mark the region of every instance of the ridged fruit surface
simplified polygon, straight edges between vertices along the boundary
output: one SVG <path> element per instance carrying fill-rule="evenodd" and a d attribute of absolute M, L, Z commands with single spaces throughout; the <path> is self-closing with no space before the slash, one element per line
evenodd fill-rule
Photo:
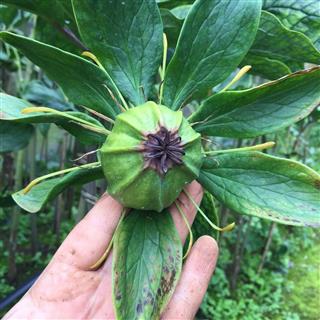
<path fill-rule="evenodd" d="M 201 141 L 200 134 L 194 131 L 180 111 L 173 111 L 166 107 L 152 102 L 149 102 L 131 109 L 117 116 L 113 129 L 100 150 L 101 163 L 108 185 L 108 193 L 114 197 L 126 207 L 138 209 L 161 211 L 173 203 L 185 185 L 198 177 L 203 158 L 201 150 Z"/>

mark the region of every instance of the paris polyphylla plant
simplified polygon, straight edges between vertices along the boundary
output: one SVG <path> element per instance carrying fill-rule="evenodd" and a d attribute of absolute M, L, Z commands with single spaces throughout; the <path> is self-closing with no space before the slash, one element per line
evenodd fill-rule
<path fill-rule="evenodd" d="M 85 108 L 86 112 L 62 112 L 45 107 L 30 106 L 28 102 L 4 94 L 0 97 L 6 106 L 1 120 L 24 123 L 53 122 L 76 135 L 80 132 L 91 132 L 93 141 L 100 143 L 99 161 L 63 170 L 34 180 L 27 187 L 13 195 L 15 202 L 28 212 L 37 212 L 68 185 L 90 181 L 103 177 L 107 180 L 109 193 L 124 205 L 125 209 L 113 239 L 113 285 L 115 311 L 118 319 L 157 319 L 165 307 L 178 281 L 182 265 L 182 245 L 167 208 L 174 203 L 191 230 L 177 197 L 183 191 L 212 227 L 221 231 L 232 230 L 234 223 L 222 228 L 215 225 L 198 206 L 184 187 L 195 178 L 218 200 L 240 214 L 252 215 L 289 225 L 318 227 L 320 209 L 319 198 L 320 176 L 309 168 L 294 161 L 279 158 L 258 152 L 274 146 L 273 142 L 241 148 L 224 150 L 206 150 L 200 136 L 214 136 L 244 138 L 254 138 L 285 127 L 307 116 L 319 102 L 320 82 L 320 67 L 297 72 L 248 90 L 236 91 L 227 90 L 251 67 L 245 66 L 227 86 L 218 93 L 202 97 L 196 111 L 186 118 L 183 108 L 195 95 L 207 91 L 223 81 L 236 69 L 254 41 L 261 13 L 261 1 L 244 1 L 198 0 L 192 6 L 184 22 L 173 57 L 167 65 L 167 43 L 156 1 L 114 1 L 72 0 L 75 19 L 81 39 L 89 50 L 84 52 L 82 57 L 16 34 L 1 32 L 1 39 L 18 49 L 59 84 L 71 101 Z M 111 244 L 103 256 L 92 268 L 98 268 L 111 250 Z M 192 244 L 192 232 L 190 240 L 186 256 Z M 158 84 L 154 81 L 158 73 Z M 139 275 L 139 285 L 135 281 Z"/>

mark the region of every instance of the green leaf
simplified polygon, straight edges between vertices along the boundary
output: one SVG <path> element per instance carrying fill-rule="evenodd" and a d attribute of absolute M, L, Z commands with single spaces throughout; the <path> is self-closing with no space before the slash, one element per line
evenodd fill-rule
<path fill-rule="evenodd" d="M 77 53 L 77 54 L 86 49 L 79 39 L 76 25 L 71 4 L 71 0 L 49 0 L 51 1 L 43 0 L 4 0 L 3 3 L 11 4 L 20 9 L 28 11 L 38 15 L 36 23 L 35 34 L 36 39 L 68 51 Z"/>
<path fill-rule="evenodd" d="M 164 29 L 164 33 L 166 34 L 168 42 L 168 47 L 173 48 L 177 45 L 176 44 L 179 34 L 183 24 L 183 20 L 177 18 L 170 10 L 166 9 L 160 9 L 161 17 L 163 24 Z"/>
<path fill-rule="evenodd" d="M 0 93 L 0 98 L 2 103 L 5 108 L 0 114 L 0 118 L 1 122 L 24 123 L 54 123 L 60 126 L 73 135 L 83 144 L 91 144 L 89 145 L 101 144 L 105 141 L 106 137 L 104 134 L 90 131 L 90 130 L 71 120 L 59 115 L 42 112 L 37 112 L 24 114 L 20 112 L 25 108 L 33 106 L 29 102 L 6 94 Z M 65 112 L 66 115 L 70 115 L 81 119 L 91 123 L 98 127 L 105 128 L 101 123 L 94 118 L 84 113 L 78 112 Z"/>
<path fill-rule="evenodd" d="M 68 11 L 66 7 L 69 0 L 52 0 L 48 1 L 38 0 L 2 0 L 1 3 L 4 4 L 13 5 L 23 10 L 29 11 L 37 15 L 42 16 L 51 21 L 57 21 L 63 24 L 65 20 L 73 20 L 73 16 Z"/>
<path fill-rule="evenodd" d="M 181 29 L 183 25 L 183 21 L 186 17 L 191 7 L 191 5 L 183 5 L 174 8 L 171 10 L 165 8 L 161 9 L 160 10 L 162 20 L 164 28 L 164 33 L 166 34 L 168 42 L 168 47 L 171 48 L 175 48 Z"/>
<path fill-rule="evenodd" d="M 159 5 L 160 8 L 173 9 L 177 7 L 186 7 L 194 2 L 194 0 L 156 0 L 156 1 Z"/>
<path fill-rule="evenodd" d="M 50 78 L 58 83 L 71 101 L 77 104 L 86 106 L 110 117 L 114 118 L 120 111 L 116 104 L 113 100 L 105 86 L 107 86 L 112 90 L 113 88 L 110 82 L 110 78 L 108 74 L 94 64 L 82 58 L 52 46 L 21 36 L 6 32 L 0 32 L 0 38 L 18 49 L 32 61 L 45 71 Z"/>
<path fill-rule="evenodd" d="M 27 101 L 0 92 L 0 98 L 2 109 L 0 112 L 0 123 L 9 122 L 13 125 L 17 123 L 21 125 L 21 123 L 55 123 L 60 126 L 80 140 L 83 144 L 100 144 L 104 142 L 107 137 L 103 134 L 93 132 L 88 129 L 83 127 L 79 124 L 75 123 L 64 117 L 59 115 L 43 112 L 25 113 L 27 114 L 22 113 L 22 110 L 28 107 L 32 107 L 33 105 Z M 105 128 L 101 123 L 94 118 L 84 113 L 70 111 L 72 112 L 65 112 L 66 115 L 71 115 L 84 120 L 102 128 Z"/>
<path fill-rule="evenodd" d="M 267 57 L 259 56 L 254 55 L 249 52 L 244 59 L 241 64 L 243 66 L 247 65 L 251 65 L 253 68 L 249 71 L 251 74 L 261 76 L 267 79 L 274 80 L 289 74 L 292 72 L 289 67 L 284 63 L 278 60 L 271 59 Z"/>
<path fill-rule="evenodd" d="M 80 143 L 90 145 L 102 145 L 106 139 L 106 135 L 96 132 L 94 132 L 72 121 L 67 121 L 63 120 L 65 121 L 60 121 L 55 124 L 60 126 L 78 139 Z M 102 124 L 94 118 L 84 113 L 78 112 L 66 112 L 69 114 L 77 117 L 87 121 L 99 127 L 104 128 Z"/>
<path fill-rule="evenodd" d="M 185 4 L 185 5 L 178 6 L 174 8 L 171 9 L 171 11 L 178 19 L 182 19 L 182 20 L 186 18 L 192 6 L 193 5 L 189 5 Z"/>
<path fill-rule="evenodd" d="M 267 57 L 272 59 L 279 60 L 285 63 L 289 61 L 296 62 L 307 62 L 316 64 L 320 64 L 320 53 L 314 46 L 308 37 L 299 32 L 290 30 L 284 26 L 276 16 L 268 12 L 262 11 L 260 23 L 254 43 L 250 49 L 249 53 L 258 56 Z"/>
<path fill-rule="evenodd" d="M 227 78 L 230 73 L 237 67 L 250 47 L 254 39 L 256 30 L 259 22 L 261 3 L 260 1 L 236 1 L 212 0 L 198 0 L 193 5 L 183 25 L 174 56 L 170 62 L 166 72 L 164 84 L 164 104 L 176 110 L 198 90 L 199 91 L 210 89 Z"/>
<path fill-rule="evenodd" d="M 72 104 L 68 102 L 59 88 L 48 87 L 44 82 L 37 80 L 31 80 L 27 85 L 22 94 L 22 98 L 32 103 L 37 105 L 50 107 L 60 111 L 73 110 L 74 108 Z"/>
<path fill-rule="evenodd" d="M 88 48 L 94 53 L 113 79 L 120 90 L 133 104 L 138 105 L 144 102 L 149 95 L 150 90 L 153 83 L 153 79 L 157 72 L 159 67 L 162 55 L 163 29 L 159 11 L 155 1 L 151 0 L 120 1 L 116 0 L 108 1 L 81 0 L 72 1 L 79 30 L 82 38 Z"/>
<path fill-rule="evenodd" d="M 303 33 L 308 36 L 318 49 L 320 49 L 320 19 L 319 0 L 299 0 L 301 1 L 293 0 L 264 0 L 263 9 L 270 12 L 277 16 L 286 27 Z"/>
<path fill-rule="evenodd" d="M 114 245 L 113 270 L 113 295 L 117 318 L 118 320 L 137 319 L 158 319 L 165 307 L 172 294 L 180 275 L 182 263 L 182 247 L 180 239 L 170 214 L 167 210 L 160 212 L 134 210 L 129 212 L 128 216 L 123 220 L 116 234 Z"/>
<path fill-rule="evenodd" d="M 315 67 L 310 69 L 297 72 L 280 79 L 266 83 L 255 88 L 241 91 L 227 91 L 216 94 L 204 101 L 196 113 L 191 116 L 190 121 L 195 123 L 194 128 L 197 131 L 207 135 L 227 137 L 238 137 L 245 138 L 254 137 L 275 131 L 288 126 L 293 123 L 298 121 L 305 117 L 319 104 L 320 94 L 320 67 Z"/>
<path fill-rule="evenodd" d="M 34 38 L 39 41 L 47 44 L 52 45 L 61 49 L 78 55 L 84 51 L 84 47 L 80 45 L 80 43 L 71 40 L 63 30 L 68 30 L 64 28 L 48 22 L 47 20 L 41 17 L 37 17 L 36 24 L 34 31 Z"/>
<path fill-rule="evenodd" d="M 10 152 L 19 150 L 27 146 L 28 143 L 34 132 L 34 129 L 32 125 L 19 123 L 12 123 L 0 121 L 0 152 Z"/>
<path fill-rule="evenodd" d="M 31 213 L 35 213 L 43 209 L 44 205 L 48 202 L 52 200 L 56 197 L 68 187 L 72 185 L 81 185 L 104 177 L 101 168 L 86 168 L 88 169 L 80 168 L 77 170 L 58 178 L 54 178 L 46 180 L 34 186 L 28 193 L 24 194 L 22 189 L 12 195 L 15 202 L 23 209 Z"/>
<path fill-rule="evenodd" d="M 307 226 L 320 227 L 320 175 L 306 166 L 294 161 L 274 157 L 258 152 L 238 152 L 236 153 L 227 153 L 219 155 L 213 158 L 207 158 L 204 163 L 202 170 L 198 179 L 202 185 L 220 201 L 232 209 L 242 214 L 253 215 L 285 224 L 303 226 Z"/>

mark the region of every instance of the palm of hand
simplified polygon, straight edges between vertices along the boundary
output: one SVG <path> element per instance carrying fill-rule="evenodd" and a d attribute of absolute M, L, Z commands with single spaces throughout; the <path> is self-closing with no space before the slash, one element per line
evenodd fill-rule
<path fill-rule="evenodd" d="M 58 250 L 50 263 L 34 285 L 16 306 L 11 309 L 4 319 L 114 319 L 115 315 L 112 303 L 112 252 L 108 257 L 106 261 L 101 268 L 91 272 L 90 267 L 100 258 L 108 245 L 121 215 L 122 207 L 109 196 L 104 196 L 78 225 L 74 228 Z M 202 300 L 214 269 L 217 256 L 217 245 L 211 237 L 201 237 L 195 244 L 184 266 L 179 283 L 169 304 L 161 318 L 166 319 L 189 319 L 193 318 Z M 186 239 L 188 231 L 179 213 L 173 206 L 170 210 L 182 241 Z M 190 223 L 192 223 L 196 213 L 195 209 L 187 198 L 181 195 L 179 199 Z M 196 201 L 200 202 L 202 195 L 202 188 L 196 183 L 192 183 L 188 188 Z"/>

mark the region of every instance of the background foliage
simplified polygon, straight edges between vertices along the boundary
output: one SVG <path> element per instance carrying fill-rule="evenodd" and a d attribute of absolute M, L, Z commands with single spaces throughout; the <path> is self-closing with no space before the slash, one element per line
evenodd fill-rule
<path fill-rule="evenodd" d="M 198 319 L 318 319 L 320 310 L 319 255 L 320 247 L 319 232 L 313 229 L 283 226 L 252 217 L 240 216 L 206 196 L 202 204 L 203 209 L 214 219 L 217 212 L 223 226 L 236 220 L 237 227 L 233 232 L 219 235 L 220 256 L 218 266 L 198 315 Z M 54 125 L 46 124 L 9 124 L 5 127 L 1 124 L 0 135 L 0 300 L 17 289 L 44 268 L 61 242 L 72 228 L 90 208 L 106 187 L 104 181 L 91 182 L 82 187 L 72 187 L 59 196 L 53 204 L 49 204 L 38 214 L 25 215 L 13 202 L 9 195 L 34 178 L 51 171 L 64 168 L 67 163 L 92 150 L 91 139 L 85 144 L 78 143 L 74 137 Z M 317 1 L 310 0 L 300 1 L 264 0 L 263 13 L 257 37 L 241 65 L 252 64 L 252 71 L 235 85 L 235 89 L 245 89 L 303 68 L 307 64 L 319 64 L 319 33 L 320 19 Z M 37 1 L 24 1 L 23 11 L 10 5 L 0 5 L 0 29 L 30 36 L 78 54 L 82 51 L 76 42 L 68 41 L 68 31 L 73 29 L 74 21 L 67 1 L 57 1 L 54 15 L 50 14 L 45 6 L 34 5 Z M 36 67 L 14 49 L 2 43 L 0 55 L 1 73 L 1 91 L 24 98 L 34 104 L 49 106 L 58 110 L 78 110 L 76 106 L 67 101 L 61 90 Z M 261 140 L 217 138 L 208 142 L 219 148 L 238 147 L 271 140 L 276 141 L 276 147 L 268 153 L 301 161 L 320 173 L 320 111 L 318 106 L 307 118 L 281 131 L 263 136 Z M 160 0 L 159 3 L 171 52 L 191 1 L 176 1 Z M 207 233 L 216 237 L 199 216 L 193 228 L 197 236 Z M 76 162 L 80 163 L 96 159 L 93 153 Z M 198 102 L 194 101 L 188 108 L 195 108 Z M 59 26 L 54 19 L 65 22 Z M 20 3 L 8 0 L 3 3 Z M 1 316 L 6 310 L 0 310 Z"/>

